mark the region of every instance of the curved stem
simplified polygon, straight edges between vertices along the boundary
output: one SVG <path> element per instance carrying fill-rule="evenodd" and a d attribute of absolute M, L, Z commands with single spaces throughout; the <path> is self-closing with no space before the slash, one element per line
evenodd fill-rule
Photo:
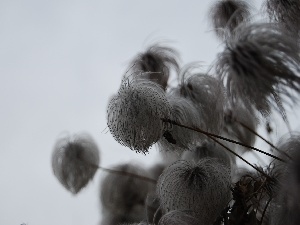
<path fill-rule="evenodd" d="M 285 160 L 278 158 L 278 157 L 266 152 L 251 146 L 226 138 L 212 133 L 207 132 L 198 128 L 195 128 L 180 124 L 176 122 L 169 119 L 161 119 L 165 122 L 171 123 L 171 124 L 175 125 L 188 129 L 204 134 L 207 136 L 215 137 L 232 143 L 240 145 L 244 147 L 246 147 L 259 152 L 273 158 L 283 162 L 287 162 Z"/>

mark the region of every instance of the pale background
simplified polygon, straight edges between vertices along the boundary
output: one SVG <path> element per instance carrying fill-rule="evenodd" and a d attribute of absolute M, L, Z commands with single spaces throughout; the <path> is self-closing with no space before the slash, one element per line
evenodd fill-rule
<path fill-rule="evenodd" d="M 213 62 L 218 52 L 222 50 L 221 45 L 214 36 L 207 20 L 208 9 L 213 0 L 189 1 L 167 0 L 163 1 L 121 0 L 108 1 L 94 0 L 0 0 L 0 126 L 0 225 L 19 225 L 23 223 L 30 225 L 96 225 L 100 220 L 101 214 L 98 197 L 99 182 L 102 171 L 97 173 L 94 180 L 75 197 L 65 190 L 53 175 L 50 161 L 54 142 L 64 132 L 76 133 L 84 131 L 91 134 L 101 149 L 101 165 L 108 167 L 119 162 L 128 162 L 132 159 L 143 162 L 144 166 L 149 166 L 157 160 L 157 151 L 154 147 L 148 156 L 138 155 L 118 144 L 109 133 L 102 132 L 106 127 L 106 106 L 111 95 L 117 91 L 123 74 L 133 56 L 144 49 L 150 44 L 157 41 L 165 41 L 180 52 L 182 65 L 194 61 L 202 61 L 205 69 Z M 259 6 L 258 0 L 252 4 Z M 174 83 L 175 77 L 170 80 Z"/>

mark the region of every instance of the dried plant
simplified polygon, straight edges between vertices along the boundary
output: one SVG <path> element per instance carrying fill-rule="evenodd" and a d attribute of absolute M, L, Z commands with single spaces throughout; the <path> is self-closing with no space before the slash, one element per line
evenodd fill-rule
<path fill-rule="evenodd" d="M 147 152 L 150 147 L 159 140 L 168 129 L 170 129 L 170 125 L 165 123 L 160 119 L 165 118 L 171 118 L 171 107 L 162 88 L 157 84 L 148 80 L 136 78 L 129 83 L 125 79 L 123 82 L 118 94 L 113 97 L 110 102 L 107 111 L 108 119 L 108 126 L 115 139 L 121 144 L 139 152 Z"/>
<path fill-rule="evenodd" d="M 195 70 L 197 65 L 188 65 L 181 70 L 180 77 L 180 82 L 178 87 L 171 90 L 171 93 L 176 96 L 180 96 L 185 98 L 189 100 L 193 103 L 197 110 L 200 118 L 198 122 L 203 130 L 217 134 L 221 132 L 223 126 L 224 110 L 225 105 L 226 101 L 225 89 L 222 83 L 217 79 L 209 75 L 205 74 L 198 73 L 194 73 L 193 70 Z M 197 121 L 192 121 L 195 123 Z"/>
<path fill-rule="evenodd" d="M 178 58 L 178 53 L 172 48 L 159 45 L 152 45 L 144 52 L 139 54 L 132 60 L 129 71 L 133 73 L 141 73 L 141 78 L 148 79 L 161 85 L 164 90 L 167 88 L 168 80 L 170 75 L 171 69 L 174 69 L 177 73 L 179 69 Z"/>
<path fill-rule="evenodd" d="M 229 168 L 230 168 L 234 165 L 231 164 L 235 164 L 235 160 L 231 158 L 231 156 L 226 150 L 225 152 L 223 147 L 213 142 L 209 141 L 205 141 L 200 145 L 196 147 L 190 151 L 185 151 L 182 155 L 182 159 L 188 161 L 193 161 L 196 163 L 200 160 L 204 158 L 213 158 L 217 159 L 220 163 L 222 163 Z"/>
<path fill-rule="evenodd" d="M 286 107 L 297 102 L 300 90 L 299 11 L 300 2 L 288 0 L 266 0 L 266 6 L 270 19 L 277 23 L 249 23 L 250 7 L 248 3 L 240 0 L 224 0 L 214 3 L 210 11 L 211 20 L 218 36 L 225 40 L 224 50 L 218 55 L 215 66 L 216 77 L 211 76 L 206 73 L 195 73 L 196 64 L 191 64 L 181 69 L 178 75 L 178 85 L 172 88 L 167 88 L 171 71 L 179 72 L 178 53 L 171 48 L 158 45 L 151 46 L 134 58 L 123 78 L 118 93 L 111 98 L 107 110 L 108 127 L 117 142 L 137 152 L 147 153 L 151 146 L 157 142 L 160 151 L 161 161 L 147 169 L 129 164 L 121 164 L 112 169 L 99 167 L 99 152 L 97 146 L 89 136 L 76 136 L 72 138 L 62 138 L 56 143 L 52 158 L 53 173 L 65 187 L 74 194 L 78 193 L 93 177 L 98 168 L 108 173 L 100 184 L 100 200 L 102 207 L 102 225 L 262 225 L 300 224 L 300 135 L 293 133 L 280 140 L 276 146 L 256 132 L 263 124 L 258 121 L 258 112 L 266 118 L 267 126 L 271 121 L 269 115 L 277 111 L 288 125 Z M 272 162 L 260 167 L 252 164 L 240 154 L 250 149 L 274 158 Z M 272 154 L 255 147 L 256 136 L 265 141 L 276 153 Z M 237 158 L 249 165 L 253 170 L 238 168 Z"/>
<path fill-rule="evenodd" d="M 86 134 L 82 134 L 78 135 L 74 135 L 74 137 L 65 137 L 60 139 L 56 142 L 52 156 L 52 166 L 54 174 L 60 182 L 66 189 L 74 194 L 76 194 L 83 188 L 87 185 L 90 180 L 92 180 L 97 170 L 97 167 L 99 163 L 99 150 L 96 144 L 90 136 Z"/>
<path fill-rule="evenodd" d="M 230 173 L 228 168 L 214 159 L 202 159 L 196 163 L 189 161 L 180 160 L 174 163 L 167 168 L 159 178 L 157 186 L 157 192 L 163 209 L 169 212 L 173 210 L 190 210 L 194 213 L 190 214 L 197 218 L 201 224 L 212 224 L 221 212 L 227 205 L 231 197 L 230 190 Z"/>
<path fill-rule="evenodd" d="M 293 102 L 295 101 L 291 92 L 291 90 L 298 92 L 300 91 L 299 65 L 300 60 L 297 42 L 292 38 L 281 28 L 273 24 L 262 23 L 264 24 L 253 24 L 238 27 L 233 38 L 227 39 L 226 46 L 223 52 L 219 54 L 216 69 L 218 75 L 224 81 L 233 106 L 242 102 L 247 109 L 255 109 L 262 113 L 262 115 L 267 116 L 270 114 L 272 105 L 276 107 L 286 122 L 286 112 L 283 103 L 283 98 L 288 99 Z"/>
<path fill-rule="evenodd" d="M 258 121 L 253 111 L 246 108 L 241 105 L 234 105 L 236 106 L 227 107 L 225 111 L 224 122 L 225 123 L 223 129 L 225 135 L 230 138 L 233 139 L 250 146 L 254 146 L 256 138 L 256 137 L 255 133 L 257 129 Z M 238 149 L 243 153 L 250 150 L 249 148 L 242 147 Z"/>
<path fill-rule="evenodd" d="M 219 0 L 211 6 L 209 16 L 213 27 L 216 34 L 219 38 L 224 39 L 228 38 L 239 25 L 248 21 L 250 16 L 250 6 L 247 1 L 235 0 Z"/>
<path fill-rule="evenodd" d="M 264 8 L 265 8 L 268 15 L 271 20 L 279 23 L 289 30 L 292 34 L 299 35 L 300 33 L 300 20 L 299 16 L 300 12 L 300 2 L 297 0 L 266 0 L 265 3 Z"/>

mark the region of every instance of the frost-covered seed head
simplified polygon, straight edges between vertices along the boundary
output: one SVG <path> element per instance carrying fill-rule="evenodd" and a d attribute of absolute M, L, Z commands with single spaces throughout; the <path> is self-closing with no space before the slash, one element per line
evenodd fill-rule
<path fill-rule="evenodd" d="M 73 138 L 69 137 L 61 138 L 56 142 L 52 156 L 52 166 L 54 174 L 63 186 L 68 190 L 74 194 L 76 194 L 83 188 L 87 185 L 90 180 L 92 180 L 97 170 L 97 167 L 99 163 L 99 150 L 96 144 L 91 137 L 85 134 L 84 135 L 75 135 Z"/>
<path fill-rule="evenodd" d="M 134 73 L 141 73 L 141 78 L 148 79 L 152 81 L 157 83 L 162 86 L 164 90 L 166 89 L 168 80 L 170 75 L 171 69 L 174 69 L 177 73 L 179 69 L 178 58 L 178 53 L 170 47 L 165 47 L 158 45 L 152 45 L 144 52 L 139 54 L 135 57 L 131 63 L 130 67 L 130 71 Z"/>
<path fill-rule="evenodd" d="M 250 7 L 246 1 L 236 0 L 219 0 L 211 6 L 209 17 L 214 28 L 217 36 L 222 39 L 226 39 L 229 33 L 230 36 L 231 34 L 239 25 L 248 21 L 250 14 Z"/>
<path fill-rule="evenodd" d="M 216 71 L 219 76 L 224 82 L 233 105 L 238 104 L 242 101 L 246 108 L 252 108 L 257 110 L 265 116 L 269 115 L 272 105 L 281 113 L 283 118 L 286 119 L 285 110 L 282 104 L 282 96 L 287 97 L 289 100 L 294 101 L 290 92 L 291 89 L 298 92 L 300 91 L 299 65 L 300 60 L 297 42 L 292 38 L 281 28 L 273 24 L 266 24 L 256 24 L 241 26 L 238 27 L 233 37 L 227 40 L 226 47 L 222 53 L 218 55 L 218 60 L 216 64 Z M 269 100 L 272 96 L 273 101 Z"/>
<path fill-rule="evenodd" d="M 124 81 L 117 95 L 112 98 L 108 106 L 107 112 L 108 126 L 115 139 L 121 144 L 139 152 L 147 152 L 149 148 L 163 136 L 164 132 L 170 129 L 170 125 L 162 121 L 162 119 L 171 118 L 171 107 L 162 88 L 157 84 L 149 80 L 135 79 L 128 84 Z"/>
<path fill-rule="evenodd" d="M 160 199 L 162 207 L 169 212 L 173 210 L 190 210 L 194 212 L 193 216 L 194 216 L 199 220 L 200 224 L 212 224 L 220 213 L 226 207 L 231 196 L 230 187 L 230 169 L 214 159 L 202 159 L 196 163 L 189 161 L 180 160 L 174 163 L 167 168 L 160 177 L 157 184 L 157 193 Z"/>

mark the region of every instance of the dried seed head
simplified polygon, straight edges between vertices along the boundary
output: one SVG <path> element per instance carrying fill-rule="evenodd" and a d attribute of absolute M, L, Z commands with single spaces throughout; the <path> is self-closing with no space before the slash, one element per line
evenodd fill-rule
<path fill-rule="evenodd" d="M 221 81 L 211 76 L 203 74 L 198 74 L 192 73 L 192 70 L 196 68 L 192 66 L 188 66 L 182 70 L 180 75 L 181 79 L 180 86 L 171 92 L 176 96 L 180 96 L 185 98 L 191 101 L 195 106 L 198 112 L 200 119 L 200 127 L 201 129 L 212 133 L 219 134 L 221 131 L 223 125 L 224 109 L 226 97 L 225 89 Z"/>
<path fill-rule="evenodd" d="M 299 35 L 300 29 L 300 2 L 297 0 L 266 0 L 265 3 L 264 7 L 269 16 L 270 20 L 279 23 L 289 30 L 292 34 Z"/>
<path fill-rule="evenodd" d="M 192 151 L 185 151 L 182 155 L 182 159 L 185 160 L 189 161 L 193 161 L 196 163 L 200 160 L 204 158 L 213 158 L 217 159 L 220 163 L 222 163 L 229 168 L 231 168 L 233 162 L 229 154 L 226 149 L 225 149 L 217 143 L 209 141 L 205 141 L 200 145 L 198 146 L 193 148 Z"/>
<path fill-rule="evenodd" d="M 158 225 L 199 225 L 199 221 L 194 217 L 191 215 L 189 210 L 174 210 L 164 215 L 160 220 Z"/>
<path fill-rule="evenodd" d="M 175 122 L 188 126 L 193 127 L 201 127 L 201 120 L 200 115 L 198 111 L 193 102 L 188 99 L 176 95 L 172 94 L 167 95 L 167 98 L 171 106 L 172 110 L 172 117 Z M 164 151 L 171 151 L 181 153 L 187 149 L 198 144 L 202 142 L 202 140 L 206 138 L 205 136 L 197 132 L 184 128 L 174 125 L 171 131 L 169 132 L 176 141 L 174 144 L 169 142 L 164 138 L 161 138 L 158 143 L 159 148 Z"/>
<path fill-rule="evenodd" d="M 227 136 L 234 140 L 238 141 L 249 146 L 254 146 L 256 138 L 256 135 L 252 132 L 249 130 L 250 128 L 251 130 L 256 132 L 258 121 L 255 116 L 255 114 L 253 111 L 249 111 L 248 109 L 244 107 L 240 104 L 241 105 L 237 105 L 230 107 L 228 107 L 225 111 L 224 124 L 223 131 L 226 135 Z M 244 147 L 240 147 L 239 149 L 243 154 L 245 151 L 249 151 L 249 148 Z M 248 130 L 246 127 L 242 126 L 244 125 L 248 127 Z"/>
<path fill-rule="evenodd" d="M 161 120 L 166 118 L 170 119 L 171 112 L 171 108 L 163 90 L 158 84 L 148 80 L 134 79 L 128 84 L 124 81 L 117 95 L 112 98 L 109 104 L 107 111 L 108 126 L 115 139 L 121 144 L 129 148 L 138 152 L 147 152 L 149 148 L 163 136 L 164 132 L 170 129 L 170 125 Z"/>
<path fill-rule="evenodd" d="M 108 212 L 116 216 L 124 218 L 125 222 L 135 222 L 140 221 L 145 218 L 145 212 L 144 214 L 145 204 L 145 200 L 148 193 L 150 191 L 153 189 L 153 184 L 146 181 L 142 179 L 128 175 L 128 173 L 139 175 L 145 177 L 149 177 L 148 173 L 144 169 L 139 166 L 128 164 L 122 164 L 114 168 L 115 171 L 119 171 L 124 172 L 124 175 L 114 173 L 110 173 L 105 176 L 101 183 L 100 188 L 100 199 L 102 206 L 103 212 Z"/>
<path fill-rule="evenodd" d="M 89 135 L 75 135 L 72 141 L 70 137 L 61 138 L 56 142 L 52 156 L 52 166 L 54 174 L 63 186 L 68 190 L 74 194 L 76 194 L 83 188 L 87 185 L 90 180 L 92 180 L 97 170 L 97 167 L 99 163 L 99 151 L 97 146 L 93 140 Z"/>
<path fill-rule="evenodd" d="M 224 82 L 233 105 L 243 103 L 247 109 L 256 109 L 265 116 L 269 115 L 272 106 L 276 106 L 275 108 L 281 113 L 283 118 L 286 119 L 285 110 L 282 104 L 282 96 L 294 102 L 290 90 L 300 91 L 299 65 L 300 60 L 297 42 L 292 38 L 288 36 L 284 30 L 273 24 L 252 24 L 238 27 L 233 38 L 227 40 L 225 51 L 218 55 L 218 60 L 216 66 L 217 73 Z M 273 101 L 271 101 L 270 97 L 273 97 Z"/>
<path fill-rule="evenodd" d="M 130 68 L 133 73 L 141 73 L 141 78 L 148 79 L 152 81 L 157 83 L 162 86 L 165 91 L 170 74 L 172 67 L 175 71 L 179 71 L 178 57 L 178 53 L 173 49 L 169 47 L 165 47 L 158 45 L 152 45 L 143 53 L 138 54 L 131 63 Z"/>
<path fill-rule="evenodd" d="M 157 193 L 160 199 L 162 207 L 169 212 L 173 210 L 190 210 L 194 212 L 192 215 L 196 217 L 201 224 L 212 224 L 220 213 L 227 205 L 231 195 L 230 188 L 230 172 L 228 168 L 214 159 L 202 159 L 195 164 L 194 162 L 181 160 L 174 163 L 167 168 L 159 178 L 157 186 Z"/>
<path fill-rule="evenodd" d="M 233 32 L 239 25 L 248 21 L 250 14 L 250 6 L 246 1 L 236 0 L 219 0 L 211 6 L 209 17 L 214 28 L 217 36 L 222 39 L 226 39 L 229 33 L 230 36 Z"/>
<path fill-rule="evenodd" d="M 279 184 L 276 191 L 274 199 L 270 207 L 270 219 L 271 225 L 281 225 L 279 224 L 295 225 L 299 224 L 300 218 L 299 211 L 300 213 L 300 196 L 299 192 L 300 186 L 300 134 L 291 134 L 289 138 L 283 137 L 279 142 L 278 148 L 282 151 L 288 153 L 292 160 L 290 160 L 280 155 L 281 158 L 285 158 L 287 161 L 287 163 L 276 161 L 274 165 L 274 172 L 277 176 L 278 181 Z"/>

